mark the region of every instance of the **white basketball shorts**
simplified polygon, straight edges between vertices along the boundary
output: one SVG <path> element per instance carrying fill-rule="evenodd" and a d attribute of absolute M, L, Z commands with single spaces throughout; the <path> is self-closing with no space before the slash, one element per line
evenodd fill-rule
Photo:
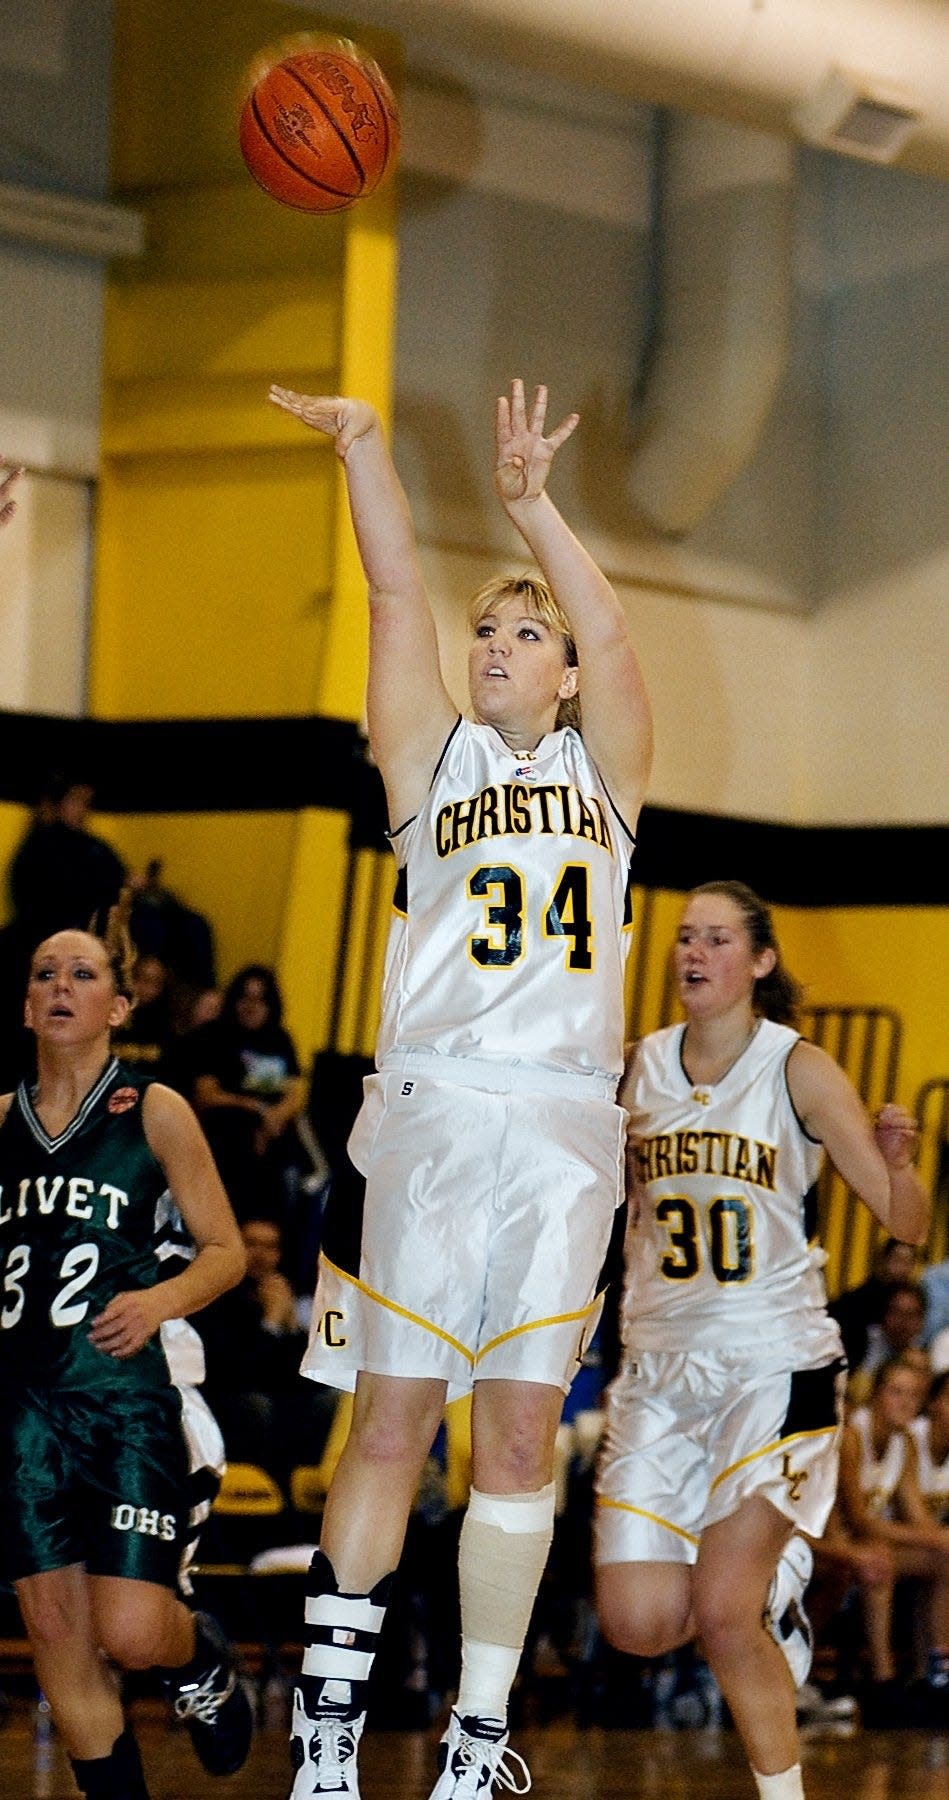
<path fill-rule="evenodd" d="M 842 1359 L 796 1370 L 780 1366 L 781 1351 L 751 1355 L 738 1353 L 648 1351 L 628 1355 L 610 1389 L 596 1485 L 594 1553 L 597 1564 L 633 1561 L 695 1562 L 703 1529 L 732 1515 L 749 1495 L 763 1495 L 802 1532 L 818 1537 L 823 1531 L 836 1493 L 838 1453 L 845 1368 Z"/>
<path fill-rule="evenodd" d="M 333 1237 L 325 1237 L 303 1374 L 330 1385 L 353 1388 L 358 1370 L 446 1380 L 449 1400 L 469 1391 L 477 1378 L 535 1381 L 567 1389 L 599 1316 L 609 1250 L 621 1251 L 624 1111 L 608 1098 L 576 1098 L 567 1091 L 538 1091 L 526 1085 L 531 1075 L 505 1075 L 502 1092 L 401 1070 L 368 1077 L 364 1104 L 349 1144 L 353 1162 L 367 1175 L 361 1229 L 350 1231 L 349 1267 L 332 1258 Z"/>

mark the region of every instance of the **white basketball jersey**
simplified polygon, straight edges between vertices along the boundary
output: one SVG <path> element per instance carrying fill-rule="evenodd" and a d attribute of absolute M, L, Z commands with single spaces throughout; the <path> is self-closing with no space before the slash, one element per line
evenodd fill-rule
<path fill-rule="evenodd" d="M 893 1497 L 901 1479 L 905 1467 L 907 1443 L 906 1434 L 900 1430 L 892 1430 L 882 1456 L 878 1456 L 873 1444 L 870 1408 L 862 1407 L 854 1411 L 849 1421 L 857 1433 L 860 1443 L 859 1483 L 869 1512 L 877 1518 L 891 1518 L 893 1514 Z"/>
<path fill-rule="evenodd" d="M 949 1523 L 949 1453 L 938 1463 L 934 1461 L 930 1438 L 930 1420 L 923 1414 L 910 1422 L 909 1429 L 917 1446 L 919 1481 L 920 1489 L 927 1506 L 937 1523 Z"/>
<path fill-rule="evenodd" d="M 486 1060 L 619 1080 L 623 1051 L 623 970 L 629 941 L 628 882 L 633 839 L 614 808 L 579 734 L 570 727 L 547 734 L 530 756 L 514 755 L 494 729 L 461 719 L 449 739 L 422 811 L 392 835 L 400 870 L 387 956 L 377 1061 L 400 1051 Z"/>
<path fill-rule="evenodd" d="M 807 1244 L 804 1201 L 818 1174 L 823 1148 L 806 1135 L 791 1105 L 785 1066 L 798 1034 L 763 1018 L 748 1045 L 719 1083 L 696 1087 L 687 1077 L 681 1055 L 685 1026 L 677 1025 L 650 1034 L 637 1045 L 622 1095 L 630 1114 L 631 1154 L 639 1188 L 640 1216 L 628 1234 L 623 1336 L 630 1347 L 657 1350 L 769 1350 L 786 1343 L 800 1353 L 802 1363 L 841 1354 L 839 1332 L 827 1315 L 822 1251 Z"/>

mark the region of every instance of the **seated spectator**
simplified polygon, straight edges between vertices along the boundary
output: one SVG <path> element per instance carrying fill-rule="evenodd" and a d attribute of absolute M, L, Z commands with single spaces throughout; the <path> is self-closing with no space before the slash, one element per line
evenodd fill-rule
<path fill-rule="evenodd" d="M 282 1243 L 280 1226 L 272 1217 L 252 1216 L 240 1227 L 247 1255 L 247 1273 L 237 1286 L 191 1318 L 204 1343 L 206 1371 L 204 1394 L 221 1427 L 229 1458 L 261 1464 L 285 1485 L 295 1462 L 318 1460 L 335 1406 L 336 1393 L 305 1379 L 298 1373 L 307 1338 L 297 1319 L 297 1296 L 281 1267 Z"/>
<path fill-rule="evenodd" d="M 238 971 L 225 992 L 219 1017 L 193 1032 L 182 1050 L 187 1059 L 191 1099 L 199 1114 L 236 1214 L 240 1220 L 262 1209 L 282 1219 L 288 1214 L 294 1190 L 292 1171 L 300 1169 L 301 1145 L 296 1123 L 305 1105 L 305 1089 L 294 1044 L 282 1023 L 283 1001 L 272 969 L 255 963 Z"/>
<path fill-rule="evenodd" d="M 926 1310 L 924 1330 L 924 1342 L 930 1346 L 934 1339 L 944 1332 L 949 1332 L 949 1258 L 937 1264 L 933 1264 L 923 1270 L 920 1279 L 924 1295 Z"/>
<path fill-rule="evenodd" d="M 849 1367 L 854 1370 L 863 1362 L 867 1353 L 869 1328 L 880 1323 L 890 1290 L 894 1283 L 911 1281 L 916 1278 L 918 1253 L 915 1247 L 889 1236 L 880 1248 L 874 1260 L 873 1270 L 866 1281 L 841 1293 L 828 1307 L 829 1314 L 838 1322 Z"/>
<path fill-rule="evenodd" d="M 852 1370 L 848 1386 L 848 1401 L 851 1406 L 864 1404 L 870 1395 L 877 1370 L 886 1362 L 920 1346 L 925 1310 L 923 1292 L 918 1282 L 898 1281 L 890 1286 L 879 1323 L 869 1325 L 867 1333 L 867 1348 L 861 1363 Z M 917 1365 L 926 1382 L 929 1376 L 928 1357 L 920 1350 Z"/>
<path fill-rule="evenodd" d="M 920 1490 L 931 1515 L 937 1524 L 949 1527 L 949 1369 L 936 1374 L 930 1386 L 925 1411 L 912 1421 L 909 1428 L 916 1445 L 918 1461 Z"/>
<path fill-rule="evenodd" d="M 157 1080 L 166 1082 L 174 1039 L 174 1005 L 168 970 L 157 956 L 140 954 L 136 959 L 132 976 L 133 1006 L 124 1024 L 113 1032 L 113 1049 L 123 1061 L 134 1065 Z"/>
<path fill-rule="evenodd" d="M 857 1409 L 843 1429 L 837 1505 L 824 1538 L 815 1542 L 815 1592 L 808 1602 L 813 1623 L 821 1616 L 819 1585 L 828 1578 L 858 1583 L 864 1618 L 870 1674 L 865 1720 L 877 1727 L 910 1722 L 893 1643 L 893 1599 L 895 1582 L 909 1575 L 925 1583 L 929 1615 L 924 1679 L 930 1722 L 949 1724 L 949 1529 L 933 1522 L 920 1490 L 918 1454 L 909 1427 L 919 1408 L 921 1393 L 918 1373 L 897 1357 L 883 1364 L 877 1372 L 869 1405 Z"/>
<path fill-rule="evenodd" d="M 930 1340 L 928 1352 L 930 1360 L 931 1371 L 934 1376 L 949 1372 L 949 1327 L 947 1327 Z"/>

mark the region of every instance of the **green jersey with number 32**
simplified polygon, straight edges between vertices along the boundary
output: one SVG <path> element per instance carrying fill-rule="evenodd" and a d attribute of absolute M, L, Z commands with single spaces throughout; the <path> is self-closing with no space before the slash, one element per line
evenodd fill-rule
<path fill-rule="evenodd" d="M 88 1339 L 91 1322 L 117 1293 L 153 1286 L 162 1276 L 155 1250 L 157 1208 L 167 1192 L 167 1179 L 146 1141 L 141 1109 L 148 1082 L 112 1058 L 66 1129 L 52 1139 L 37 1117 L 27 1084 L 20 1084 L 0 1133 L 0 1381 L 7 1391 L 51 1385 L 101 1391 L 168 1386 L 168 1367 L 157 1335 L 133 1358 L 119 1359 L 100 1351 Z"/>

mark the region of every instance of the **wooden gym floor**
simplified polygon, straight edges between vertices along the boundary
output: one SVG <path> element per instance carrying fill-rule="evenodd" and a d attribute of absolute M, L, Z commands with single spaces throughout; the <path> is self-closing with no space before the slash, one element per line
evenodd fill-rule
<path fill-rule="evenodd" d="M 538 1800 L 754 1800 L 755 1789 L 732 1731 L 582 1730 L 558 1720 L 545 1727 L 534 1725 L 515 1734 L 515 1743 L 528 1762 Z M 895 1732 L 810 1727 L 804 1733 L 804 1776 L 809 1800 L 935 1800 L 949 1792 L 949 1733 Z M 183 1729 L 169 1726 L 161 1703 L 142 1699 L 132 1711 L 154 1800 L 193 1800 L 216 1793 L 222 1800 L 286 1800 L 289 1783 L 286 1729 L 281 1725 L 261 1728 L 244 1771 L 230 1779 L 213 1781 L 200 1770 Z M 0 1725 L 0 1795 L 3 1800 L 76 1800 L 68 1764 L 57 1741 L 37 1734 L 33 1704 L 15 1697 Z M 360 1761 L 363 1800 L 427 1800 L 434 1779 L 436 1730 L 429 1732 L 373 1732 L 366 1736 Z"/>

